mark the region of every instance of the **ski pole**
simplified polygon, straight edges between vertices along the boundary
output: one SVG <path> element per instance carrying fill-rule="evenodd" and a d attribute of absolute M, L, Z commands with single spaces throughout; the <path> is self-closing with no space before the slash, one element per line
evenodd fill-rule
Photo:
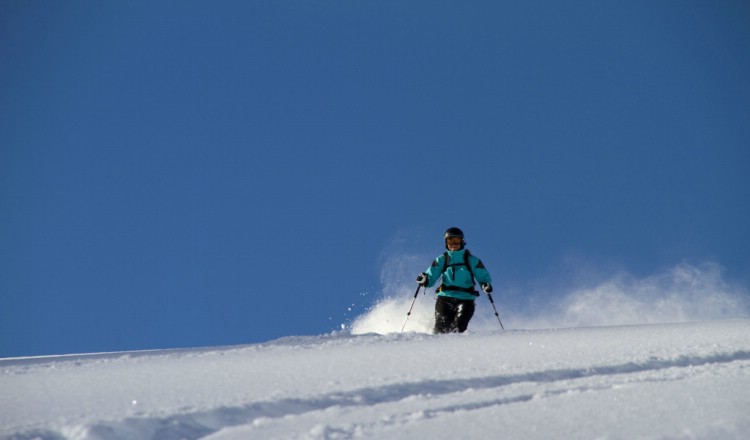
<path fill-rule="evenodd" d="M 504 328 L 499 316 L 498 312 L 495 306 L 495 304 L 492 297 L 490 293 L 487 293 L 488 298 L 491 303 L 494 310 L 494 313 L 497 318 L 502 330 L 504 330 Z"/>
<path fill-rule="evenodd" d="M 418 286 L 415 292 L 413 301 L 412 302 L 406 317 L 406 319 L 402 327 L 401 332 L 402 334 L 404 330 L 407 322 L 412 311 L 412 309 L 416 301 L 421 285 L 418 285 Z"/>

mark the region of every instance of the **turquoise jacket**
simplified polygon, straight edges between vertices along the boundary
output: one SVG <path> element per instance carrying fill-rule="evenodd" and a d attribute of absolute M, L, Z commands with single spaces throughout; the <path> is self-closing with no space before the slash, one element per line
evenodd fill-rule
<path fill-rule="evenodd" d="M 466 249 L 462 249 L 457 251 L 447 251 L 448 259 L 448 263 L 446 266 L 446 253 L 442 254 L 435 259 L 429 269 L 425 272 L 428 277 L 428 282 L 427 287 L 433 287 L 442 276 L 442 283 L 437 296 L 443 296 L 455 298 L 463 300 L 475 300 L 478 295 L 462 290 L 451 289 L 451 287 L 456 287 L 464 289 L 472 289 L 474 285 L 470 272 L 466 266 L 465 261 L 465 255 Z M 480 285 L 484 283 L 491 284 L 491 276 L 479 258 L 476 257 L 469 252 L 469 263 L 475 279 Z M 447 269 L 443 272 L 444 267 Z"/>

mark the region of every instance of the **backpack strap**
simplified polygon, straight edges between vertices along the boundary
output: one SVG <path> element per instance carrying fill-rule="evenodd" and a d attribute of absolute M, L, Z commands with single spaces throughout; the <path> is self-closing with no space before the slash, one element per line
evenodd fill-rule
<path fill-rule="evenodd" d="M 470 274 L 472 282 L 472 287 L 466 288 L 455 286 L 447 286 L 444 282 L 437 290 L 437 292 L 450 289 L 451 290 L 456 290 L 465 292 L 470 293 L 476 296 L 479 296 L 479 294 L 474 287 L 476 283 L 473 271 L 470 262 L 469 258 L 470 254 L 468 249 L 465 249 L 464 256 L 464 262 L 455 264 L 449 264 L 450 256 L 446 250 L 444 253 L 444 264 L 442 269 L 441 274 L 445 273 L 450 266 L 456 266 L 465 265 L 467 268 Z"/>
<path fill-rule="evenodd" d="M 466 249 L 464 253 L 464 261 L 467 268 L 471 276 L 473 286 L 475 283 L 476 285 L 474 274 L 469 259 L 470 253 L 468 249 Z"/>
<path fill-rule="evenodd" d="M 464 256 L 464 262 L 457 264 L 449 264 L 450 257 L 447 251 L 444 252 L 444 264 L 442 269 L 441 274 L 445 272 L 449 266 L 464 265 L 466 266 L 471 276 L 472 282 L 475 285 L 475 279 L 474 275 L 469 259 L 470 253 L 468 249 L 465 249 Z"/>

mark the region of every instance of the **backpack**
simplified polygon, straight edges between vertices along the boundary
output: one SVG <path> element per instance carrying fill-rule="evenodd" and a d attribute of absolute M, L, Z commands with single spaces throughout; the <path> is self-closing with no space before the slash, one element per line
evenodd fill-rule
<path fill-rule="evenodd" d="M 475 296 L 479 296 L 479 294 L 474 287 L 476 282 L 472 268 L 469 259 L 470 253 L 468 249 L 465 249 L 464 256 L 464 261 L 460 263 L 455 263 L 449 264 L 450 256 L 447 250 L 444 253 L 444 263 L 441 274 L 445 273 L 449 267 L 458 266 L 466 266 L 471 277 L 472 283 L 472 287 L 468 288 L 453 286 L 449 286 L 443 283 L 436 289 L 436 292 L 440 292 L 444 290 L 455 290 L 470 293 Z"/>

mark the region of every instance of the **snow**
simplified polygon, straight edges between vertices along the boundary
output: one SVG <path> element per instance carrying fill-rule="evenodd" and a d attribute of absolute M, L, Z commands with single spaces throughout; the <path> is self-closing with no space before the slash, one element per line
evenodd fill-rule
<path fill-rule="evenodd" d="M 478 325 L 465 334 L 433 335 L 422 332 L 418 314 L 408 322 L 406 333 L 360 333 L 345 331 L 325 335 L 292 337 L 246 346 L 0 359 L 0 439 L 346 439 L 350 438 L 405 439 L 503 438 L 508 439 L 684 439 L 750 439 L 750 319 L 729 319 L 679 323 L 500 331 L 491 311 L 488 317 L 478 317 Z M 384 321 L 394 321 L 400 331 L 405 307 Z M 364 320 L 385 312 L 377 306 Z"/>
<path fill-rule="evenodd" d="M 335 333 L 315 336 L 294 336 L 259 344 L 239 346 L 0 359 L 0 439 L 212 439 L 455 439 L 459 438 L 548 439 L 750 439 L 750 295 L 745 287 L 724 281 L 720 265 L 680 265 L 641 279 L 622 272 L 603 277 L 578 273 L 568 289 L 557 282 L 523 294 L 530 307 L 514 306 L 512 285 L 493 295 L 507 331 L 502 331 L 487 299 L 480 299 L 467 334 L 431 335 L 434 295 L 421 293 L 414 300 L 413 263 L 425 259 L 410 255 L 385 262 L 382 298 Z M 405 319 L 413 300 L 412 315 Z"/>

